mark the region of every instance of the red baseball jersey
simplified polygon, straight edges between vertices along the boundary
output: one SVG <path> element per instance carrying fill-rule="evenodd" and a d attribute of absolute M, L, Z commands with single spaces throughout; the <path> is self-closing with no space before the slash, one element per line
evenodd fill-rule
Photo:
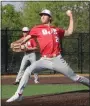
<path fill-rule="evenodd" d="M 60 54 L 61 50 L 60 44 L 59 43 L 59 39 L 61 39 L 64 35 L 65 30 L 61 29 L 62 28 L 58 28 L 51 26 L 41 25 L 37 25 L 39 26 L 36 26 L 33 28 L 31 30 L 29 34 L 29 35 L 34 36 L 36 36 L 40 46 L 40 51 L 42 56 L 46 55 L 48 57 L 53 56 L 54 54 L 58 55 L 56 54 Z"/>
<path fill-rule="evenodd" d="M 26 42 L 26 45 L 28 48 L 33 47 L 31 48 L 36 47 L 36 43 L 34 39 L 31 39 Z"/>
<path fill-rule="evenodd" d="M 32 48 L 37 46 L 35 40 L 33 39 L 28 40 L 25 44 L 28 48 L 32 47 Z M 24 39 L 24 35 L 22 38 Z"/>

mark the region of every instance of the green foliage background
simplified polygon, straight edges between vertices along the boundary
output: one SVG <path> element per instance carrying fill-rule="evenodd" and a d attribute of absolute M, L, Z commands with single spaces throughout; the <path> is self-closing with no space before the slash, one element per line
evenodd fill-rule
<path fill-rule="evenodd" d="M 89 2 L 77 1 L 78 2 L 72 1 L 43 1 L 44 2 L 36 1 L 38 2 L 32 1 L 26 1 L 28 2 L 24 2 L 24 7 L 23 5 L 22 11 L 16 11 L 13 5 L 9 4 L 8 4 L 4 6 L 2 6 L 2 19 L 1 17 L 2 23 L 2 28 L 8 27 L 10 29 L 21 29 L 23 26 L 27 26 L 31 28 L 32 27 L 35 25 L 40 24 L 40 18 L 39 14 L 43 9 L 47 9 L 51 10 L 53 16 L 53 20 L 52 24 L 56 26 L 63 27 L 65 30 L 68 26 L 69 20 L 67 15 L 66 17 L 66 10 L 70 9 L 71 10 L 72 10 L 74 18 L 74 31 L 77 32 L 89 32 Z"/>
<path fill-rule="evenodd" d="M 54 2 L 50 1 L 48 2 L 26 2 L 23 10 L 23 16 L 22 20 L 23 20 L 22 22 L 30 27 L 34 26 L 32 25 L 39 24 L 40 22 L 40 16 L 38 15 L 40 11 L 41 12 L 43 9 L 47 9 L 51 10 L 53 17 L 53 22 L 52 24 L 56 26 L 63 27 L 65 30 L 68 26 L 69 20 L 67 15 L 66 17 L 66 10 L 70 9 L 71 10 L 72 10 L 74 18 L 74 31 L 77 32 L 88 32 L 89 30 L 89 3 L 87 2 L 62 2 L 58 1 Z"/>
<path fill-rule="evenodd" d="M 26 2 L 22 2 L 24 3 L 23 7 L 20 11 L 16 11 L 14 6 L 10 4 L 4 5 L 6 6 L 1 5 L 1 28 L 5 30 L 1 32 L 2 36 L 1 34 L 2 44 L 2 48 L 4 48 L 5 44 L 5 39 L 7 35 L 8 37 L 8 51 L 12 51 L 10 49 L 9 47 L 11 42 L 15 41 L 16 40 L 20 37 L 21 33 L 21 31 L 22 27 L 27 26 L 30 28 L 41 23 L 39 13 L 44 9 L 49 9 L 52 13 L 53 18 L 52 16 L 53 22 L 52 20 L 52 25 L 54 25 L 58 27 L 62 27 L 63 29 L 67 29 L 68 27 L 69 22 L 69 18 L 66 14 L 66 12 L 68 9 L 72 10 L 73 15 L 74 19 L 74 33 L 71 37 L 77 39 L 70 39 L 70 36 L 69 39 L 64 38 L 63 42 L 63 46 L 64 50 L 63 51 L 71 53 L 69 52 L 77 53 L 74 55 L 73 53 L 73 57 L 71 54 L 67 55 L 65 55 L 65 59 L 71 64 L 71 67 L 73 64 L 73 69 L 75 69 L 76 67 L 78 68 L 78 64 L 81 64 L 77 62 L 81 59 L 81 45 L 82 47 L 82 52 L 86 52 L 86 54 L 82 54 L 83 59 L 80 61 L 83 61 L 83 64 L 85 68 L 85 71 L 88 71 L 89 67 L 89 34 L 86 33 L 90 33 L 89 32 L 90 26 L 89 28 L 90 21 L 89 12 L 90 12 L 89 8 L 90 10 L 89 4 L 90 4 L 87 0 L 86 2 L 84 1 L 42 1 L 44 2 L 36 1 L 28 1 Z M 82 44 L 80 44 L 81 40 L 81 35 L 77 33 L 83 33 L 82 38 Z M 12 52 L 9 53 L 8 55 L 10 59 Z M 5 31 L 6 29 L 7 27 L 7 31 Z M 80 41 L 79 43 L 78 45 L 78 41 Z M 2 50 L 2 52 L 6 52 L 4 51 Z M 18 53 L 18 57 L 20 57 L 19 55 Z M 19 59 L 18 61 L 21 59 L 17 58 Z M 6 56 L 1 56 L 4 57 Z M 79 48 L 78 46 L 79 44 Z M 79 56 L 78 54 L 79 52 Z M 4 55 L 3 53 L 2 55 Z M 4 60 L 3 58 L 2 60 Z M 76 69 L 77 70 L 79 69 Z"/>

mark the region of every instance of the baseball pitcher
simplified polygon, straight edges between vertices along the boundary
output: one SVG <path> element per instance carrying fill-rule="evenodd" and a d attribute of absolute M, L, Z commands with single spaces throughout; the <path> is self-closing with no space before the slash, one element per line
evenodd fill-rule
<path fill-rule="evenodd" d="M 38 42 L 40 47 L 40 52 L 42 56 L 38 61 L 34 62 L 31 66 L 27 67 L 18 87 L 17 91 L 15 93 L 11 98 L 6 101 L 6 102 L 10 102 L 14 101 L 19 100 L 22 98 L 22 94 L 24 89 L 25 88 L 30 76 L 31 76 L 32 71 L 33 72 L 37 72 L 48 69 L 53 70 L 54 70 L 61 73 L 66 76 L 72 80 L 83 84 L 89 87 L 90 87 L 90 84 L 89 79 L 86 78 L 82 76 L 80 76 L 74 73 L 74 72 L 70 67 L 66 61 L 65 61 L 61 55 L 61 48 L 59 43 L 59 39 L 61 39 L 65 36 L 70 36 L 72 34 L 73 30 L 73 16 L 71 11 L 66 13 L 68 14 L 66 15 L 68 15 L 70 20 L 68 29 L 66 30 L 65 30 L 61 28 L 55 27 L 50 25 L 52 21 L 52 15 L 50 11 L 51 10 L 44 9 L 46 10 L 44 10 L 40 13 L 41 19 L 42 24 L 34 27 L 32 28 L 28 36 L 23 42 L 28 39 L 33 37 L 33 36 L 37 37 Z"/>

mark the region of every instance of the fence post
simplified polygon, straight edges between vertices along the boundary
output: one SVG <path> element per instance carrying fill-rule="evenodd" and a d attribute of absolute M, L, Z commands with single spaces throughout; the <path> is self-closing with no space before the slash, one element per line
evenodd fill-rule
<path fill-rule="evenodd" d="M 83 57 L 82 44 L 82 33 L 80 36 L 80 42 L 81 40 L 80 45 L 81 43 L 80 53 L 81 57 L 80 55 L 81 59 L 80 65 L 81 71 L 81 75 L 83 72 L 83 63 L 82 65 L 83 61 Z"/>
<path fill-rule="evenodd" d="M 89 13 L 89 36 L 88 34 L 89 38 L 89 79 L 90 77 L 90 1 L 89 3 L 89 11 L 88 9 Z M 90 102 L 89 101 L 89 103 L 90 103 Z"/>
<path fill-rule="evenodd" d="M 77 38 L 78 42 L 78 71 L 80 68 L 79 69 L 80 64 L 80 50 L 79 52 L 80 46 L 80 41 L 79 37 Z"/>
<path fill-rule="evenodd" d="M 62 57 L 64 55 L 63 46 L 62 40 L 64 39 L 60 39 L 60 45 L 62 52 L 61 50 Z"/>
<path fill-rule="evenodd" d="M 79 50 L 79 54 L 78 55 L 79 56 L 79 63 L 78 63 L 78 67 L 79 67 L 81 75 L 83 73 L 83 64 L 82 64 L 83 63 L 83 52 L 82 52 L 82 33 L 80 33 L 80 35 L 79 35 L 79 45 L 78 46 L 80 50 Z M 79 46 L 80 45 L 80 46 Z"/>
<path fill-rule="evenodd" d="M 5 40 L 4 38 L 5 42 L 5 71 L 7 74 L 8 69 L 7 71 L 8 63 L 8 36 L 7 31 L 8 29 L 6 27 L 5 34 Z"/>

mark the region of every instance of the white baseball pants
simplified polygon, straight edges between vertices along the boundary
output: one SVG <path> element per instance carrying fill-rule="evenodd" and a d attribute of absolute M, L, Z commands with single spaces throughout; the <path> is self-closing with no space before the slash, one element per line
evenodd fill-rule
<path fill-rule="evenodd" d="M 25 72 L 21 80 L 17 90 L 16 93 L 18 93 L 22 94 L 24 89 L 25 88 L 28 81 L 30 77 L 32 72 L 39 72 L 47 69 L 54 70 L 63 74 L 72 80 L 75 81 L 79 82 L 87 86 L 90 86 L 89 79 L 86 78 L 82 76 L 76 75 L 74 72 L 69 66 L 66 62 L 62 57 L 61 55 L 56 56 L 58 57 L 48 58 L 42 57 L 41 59 L 33 63 L 28 67 L 27 68 L 25 71 Z"/>
<path fill-rule="evenodd" d="M 30 62 L 31 64 L 36 61 L 36 55 L 33 51 L 32 53 L 26 54 L 24 55 L 22 61 L 21 60 L 21 65 L 19 71 L 17 75 L 16 80 L 15 82 L 19 82 L 22 77 L 24 73 L 26 68 L 27 68 L 28 63 Z M 34 73 L 34 80 L 37 81 L 38 81 L 38 74 L 36 73 Z"/>

